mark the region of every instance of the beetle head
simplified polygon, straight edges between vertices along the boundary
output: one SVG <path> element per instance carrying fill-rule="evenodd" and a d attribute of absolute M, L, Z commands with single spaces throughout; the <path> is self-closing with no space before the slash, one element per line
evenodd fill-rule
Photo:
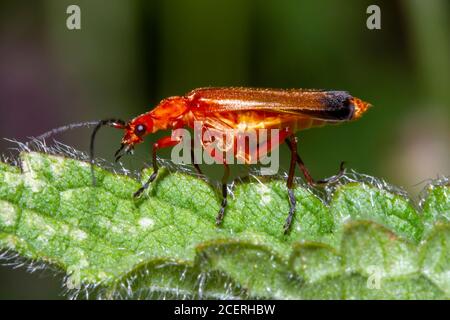
<path fill-rule="evenodd" d="M 150 115 L 146 114 L 139 116 L 132 120 L 124 126 L 125 132 L 120 148 L 116 151 L 115 156 L 117 161 L 125 154 L 132 153 L 135 145 L 142 142 L 145 135 L 152 133 L 153 129 L 153 121 Z"/>

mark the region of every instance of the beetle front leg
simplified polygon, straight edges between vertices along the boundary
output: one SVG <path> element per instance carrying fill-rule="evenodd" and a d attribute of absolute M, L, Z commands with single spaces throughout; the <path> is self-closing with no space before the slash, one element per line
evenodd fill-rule
<path fill-rule="evenodd" d="M 174 140 L 171 136 L 167 136 L 160 139 L 155 143 L 153 144 L 152 151 L 152 156 L 153 172 L 152 174 L 144 185 L 134 193 L 133 197 L 139 197 L 149 186 L 155 179 L 157 175 L 159 168 L 157 162 L 157 151 L 160 149 L 174 146 L 181 142 L 181 139 L 178 139 Z"/>

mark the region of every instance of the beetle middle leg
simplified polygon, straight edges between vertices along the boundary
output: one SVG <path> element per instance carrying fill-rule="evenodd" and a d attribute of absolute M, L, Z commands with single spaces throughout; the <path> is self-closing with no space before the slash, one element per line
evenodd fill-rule
<path fill-rule="evenodd" d="M 203 174 L 199 166 L 200 165 L 196 163 L 194 148 L 195 147 L 194 140 L 195 139 L 191 139 L 191 161 L 194 167 L 198 174 L 202 175 Z"/>
<path fill-rule="evenodd" d="M 225 209 L 227 205 L 227 199 L 228 193 L 227 184 L 230 173 L 230 170 L 228 164 L 224 162 L 224 173 L 222 179 L 222 195 L 223 199 L 222 200 L 221 207 L 216 217 L 216 225 L 220 225 L 222 222 L 224 217 Z"/>

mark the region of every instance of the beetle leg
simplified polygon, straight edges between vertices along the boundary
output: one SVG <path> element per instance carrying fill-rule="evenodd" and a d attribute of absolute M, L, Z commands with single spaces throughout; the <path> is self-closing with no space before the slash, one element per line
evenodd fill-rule
<path fill-rule="evenodd" d="M 191 139 L 191 161 L 198 174 L 202 175 L 203 174 L 199 166 L 199 164 L 197 164 L 195 160 L 194 145 L 194 139 Z"/>
<path fill-rule="evenodd" d="M 293 135 L 286 138 L 286 142 L 289 146 L 291 151 L 291 157 L 288 176 L 287 182 L 288 194 L 290 206 L 289 214 L 285 222 L 284 227 L 283 226 L 285 235 L 289 230 L 295 211 L 296 205 L 296 201 L 295 196 L 293 190 L 295 167 L 297 160 L 297 138 Z"/>
<path fill-rule="evenodd" d="M 298 164 L 303 174 L 309 185 L 314 186 L 330 183 L 336 182 L 337 181 L 344 175 L 345 171 L 345 170 L 344 166 L 345 162 L 341 162 L 339 171 L 337 174 L 327 178 L 316 181 L 312 177 L 300 156 L 297 151 L 297 147 L 292 145 L 290 140 L 287 137 L 286 141 L 292 153 L 294 147 L 295 149 L 296 157 L 296 161 Z"/>
<path fill-rule="evenodd" d="M 327 178 L 315 181 L 310 174 L 303 161 L 299 155 L 297 153 L 297 162 L 307 181 L 311 186 L 315 186 L 325 184 L 332 183 L 337 181 L 344 175 L 345 171 L 345 170 L 344 166 L 345 162 L 341 162 L 339 171 L 337 174 Z"/>
<path fill-rule="evenodd" d="M 174 146 L 181 142 L 181 139 L 173 140 L 172 136 L 168 136 L 160 139 L 155 143 L 153 144 L 152 151 L 152 156 L 153 172 L 145 184 L 135 192 L 133 196 L 135 197 L 139 197 L 149 186 L 155 179 L 157 175 L 159 168 L 157 162 L 157 151 L 160 149 Z"/>
<path fill-rule="evenodd" d="M 222 194 L 223 198 L 222 200 L 221 207 L 216 217 L 216 225 L 220 225 L 224 217 L 225 207 L 226 209 L 227 203 L 227 198 L 228 194 L 227 183 L 230 173 L 230 170 L 228 164 L 224 162 L 224 173 L 222 179 Z"/>
<path fill-rule="evenodd" d="M 337 182 L 345 173 L 345 166 L 344 168 L 345 163 L 343 160 L 340 164 L 339 170 L 338 173 L 330 177 L 319 180 L 315 182 L 317 186 L 318 185 L 332 183 Z"/>

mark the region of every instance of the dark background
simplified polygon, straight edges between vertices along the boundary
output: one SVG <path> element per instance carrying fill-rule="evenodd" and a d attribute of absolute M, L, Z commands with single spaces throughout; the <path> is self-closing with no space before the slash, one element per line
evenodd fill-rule
<path fill-rule="evenodd" d="M 415 196 L 423 186 L 423 179 L 449 174 L 450 163 L 450 2 L 443 0 L 366 1 L 234 0 L 154 0 L 150 1 L 102 0 L 47 0 L 33 1 L 1 0 L 0 8 L 0 137 L 22 140 L 67 123 L 114 117 L 129 119 L 150 109 L 164 97 L 183 94 L 199 86 L 239 86 L 341 89 L 372 103 L 374 107 L 360 121 L 298 133 L 301 154 L 314 176 L 320 178 L 334 174 L 341 160 L 346 160 L 350 167 L 360 172 L 382 177 L 389 182 L 402 186 Z M 0 267 L 0 298 L 58 298 L 61 291 L 61 278 Z M 109 160 L 119 144 L 122 132 L 105 129 L 99 134 L 98 155 Z M 58 140 L 86 151 L 90 129 L 78 129 L 59 136 Z M 66 28 L 66 8 L 70 3 L 81 6 L 82 30 L 70 31 Z M 149 137 L 136 156 L 124 159 L 126 167 L 141 168 L 144 161 L 149 161 L 150 144 L 156 137 Z M 381 7 L 381 30 L 367 30 L 366 25 L 366 9 L 372 3 Z M 1 140 L 0 153 L 9 155 L 12 143 Z M 281 156 L 287 155 L 286 148 L 282 147 Z M 221 168 L 207 168 L 213 173 Z M 284 158 L 281 171 L 287 168 Z"/>

